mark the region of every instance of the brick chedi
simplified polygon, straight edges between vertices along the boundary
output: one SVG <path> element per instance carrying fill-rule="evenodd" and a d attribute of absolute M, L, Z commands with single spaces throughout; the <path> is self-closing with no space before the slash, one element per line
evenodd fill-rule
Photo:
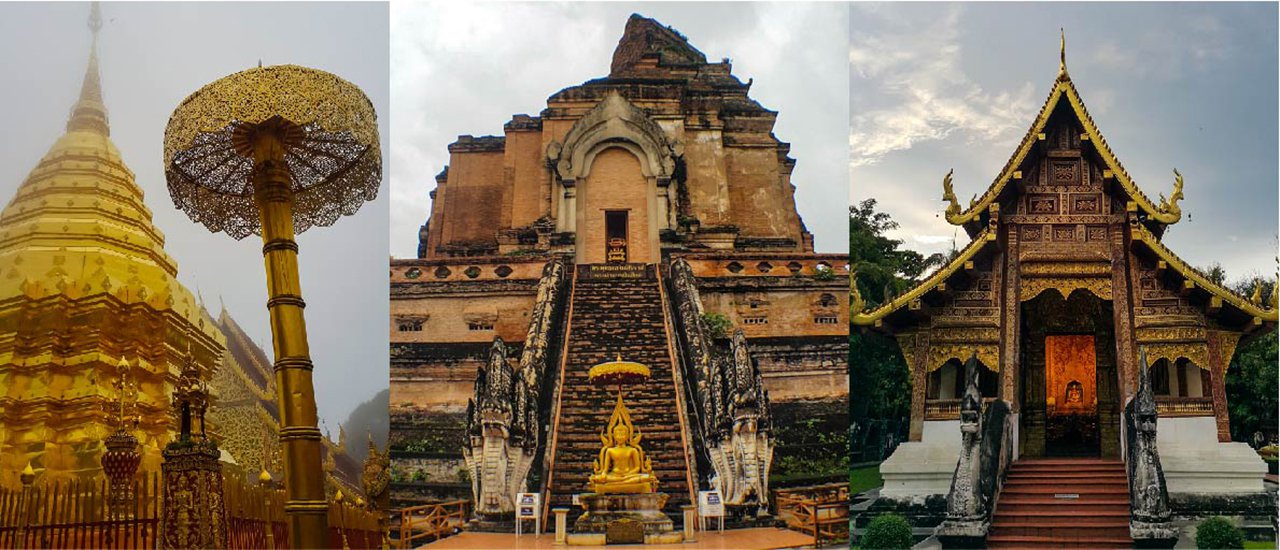
<path fill-rule="evenodd" d="M 762 508 L 768 501 L 768 473 L 774 445 L 770 427 L 779 419 L 820 416 L 839 426 L 847 425 L 847 256 L 817 253 L 795 206 L 789 145 L 772 135 L 777 114 L 749 98 L 750 85 L 733 76 L 730 61 L 710 62 L 678 32 L 637 14 L 629 19 L 607 75 L 554 93 L 539 116 L 516 115 L 504 125 L 504 136 L 461 136 L 449 147 L 450 163 L 437 177 L 429 219 L 420 231 L 419 258 L 391 260 L 392 451 L 398 467 L 449 474 L 461 467 L 468 472 L 479 520 L 510 520 L 510 496 L 518 491 L 543 492 L 547 506 L 569 506 L 572 494 L 583 492 L 612 404 L 612 394 L 586 383 L 588 368 L 619 357 L 648 364 L 654 375 L 626 396 L 663 491 L 672 495 L 666 511 L 673 515 L 700 490 L 719 488 L 731 506 Z"/>

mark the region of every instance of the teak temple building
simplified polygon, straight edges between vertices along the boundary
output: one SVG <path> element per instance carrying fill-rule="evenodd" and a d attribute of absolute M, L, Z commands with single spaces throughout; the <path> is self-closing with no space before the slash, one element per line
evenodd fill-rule
<path fill-rule="evenodd" d="M 449 146 L 450 163 L 437 177 L 429 221 L 421 228 L 419 258 L 391 260 L 392 450 L 397 468 L 417 470 L 470 481 L 478 520 L 510 521 L 515 492 L 542 492 L 545 508 L 572 507 L 573 495 L 585 492 L 615 394 L 588 384 L 589 367 L 617 359 L 642 363 L 653 369 L 650 380 L 628 389 L 626 399 L 663 492 L 672 495 L 664 510 L 673 516 L 701 490 L 720 489 L 728 505 L 761 510 L 767 505 L 774 422 L 799 416 L 826 420 L 834 431 L 847 427 L 847 255 L 818 254 L 795 206 L 789 146 L 771 133 L 777 115 L 749 97 L 749 85 L 732 75 L 730 61 L 711 62 L 674 30 L 639 15 L 631 17 L 613 55 L 609 75 L 552 94 L 540 116 L 514 115 L 502 136 L 462 136 Z"/>
<path fill-rule="evenodd" d="M 1180 220 L 1183 179 L 1176 171 L 1171 196 L 1152 201 L 1129 176 L 1096 127 L 1066 69 L 1064 58 L 1050 95 L 1015 152 L 987 190 L 962 207 L 952 189 L 950 172 L 944 179 L 945 218 L 972 238 L 951 262 L 906 291 L 873 308 L 866 308 L 854 287 L 852 323 L 897 339 L 911 375 L 910 436 L 880 467 L 885 484 L 874 509 L 906 511 L 921 525 L 942 523 L 940 537 L 983 538 L 990 546 L 1081 543 L 1091 547 L 1128 546 L 1138 539 L 1167 539 L 1170 516 L 1275 514 L 1274 501 L 1264 491 L 1265 464 L 1247 444 L 1230 441 L 1224 376 L 1239 343 L 1274 329 L 1277 317 L 1276 295 L 1239 296 L 1192 267 L 1161 242 L 1166 229 Z M 977 366 L 969 385 L 965 363 Z"/>

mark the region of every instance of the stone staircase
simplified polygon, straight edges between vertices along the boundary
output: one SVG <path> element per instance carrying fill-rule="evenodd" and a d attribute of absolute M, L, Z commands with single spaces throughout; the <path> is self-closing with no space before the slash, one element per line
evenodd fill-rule
<path fill-rule="evenodd" d="M 634 423 L 643 436 L 641 444 L 659 480 L 658 490 L 670 495 L 664 511 L 679 525 L 681 506 L 690 503 L 689 478 L 676 390 L 668 344 L 663 298 L 653 265 L 609 264 L 605 266 L 581 265 L 576 271 L 566 336 L 568 344 L 559 396 L 559 420 L 553 439 L 555 446 L 549 482 L 548 508 L 568 507 L 570 526 L 583 509 L 572 504 L 572 495 L 588 491 L 586 485 L 601 446 L 600 432 L 609 421 L 616 399 L 615 391 L 602 389 L 590 383 L 587 374 L 591 366 L 620 357 L 649 366 L 652 376 L 646 383 L 626 387 L 624 397 Z"/>
<path fill-rule="evenodd" d="M 1011 466 L 997 504 L 987 539 L 988 548 L 1130 548 L 1134 545 L 1129 534 L 1130 507 L 1127 480 L 1123 461 L 1089 458 L 1021 459 Z"/>

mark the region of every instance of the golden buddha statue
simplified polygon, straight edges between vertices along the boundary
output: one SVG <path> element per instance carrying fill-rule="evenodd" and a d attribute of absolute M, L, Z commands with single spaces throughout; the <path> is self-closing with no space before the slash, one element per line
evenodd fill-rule
<path fill-rule="evenodd" d="M 633 426 L 628 412 L 623 403 L 620 390 L 617 403 L 607 428 L 600 434 L 603 446 L 594 464 L 594 474 L 589 478 L 588 489 L 595 493 L 643 493 L 656 492 L 658 479 L 654 476 L 651 463 L 640 446 L 641 435 Z"/>

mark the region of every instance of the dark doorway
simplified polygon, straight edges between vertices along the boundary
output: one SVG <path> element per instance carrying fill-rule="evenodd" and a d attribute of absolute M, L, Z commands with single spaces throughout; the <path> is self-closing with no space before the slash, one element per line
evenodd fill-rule
<path fill-rule="evenodd" d="M 1115 355 L 1114 319 L 1112 304 L 1084 290 L 1074 290 L 1067 299 L 1054 289 L 1021 304 L 1021 364 L 1019 368 L 1021 409 L 1020 446 L 1022 455 L 1027 457 L 1084 456 L 1118 457 L 1120 443 L 1118 378 Z"/>
<path fill-rule="evenodd" d="M 605 211 L 606 244 L 606 263 L 627 263 L 628 259 L 627 246 L 628 211 Z"/>

